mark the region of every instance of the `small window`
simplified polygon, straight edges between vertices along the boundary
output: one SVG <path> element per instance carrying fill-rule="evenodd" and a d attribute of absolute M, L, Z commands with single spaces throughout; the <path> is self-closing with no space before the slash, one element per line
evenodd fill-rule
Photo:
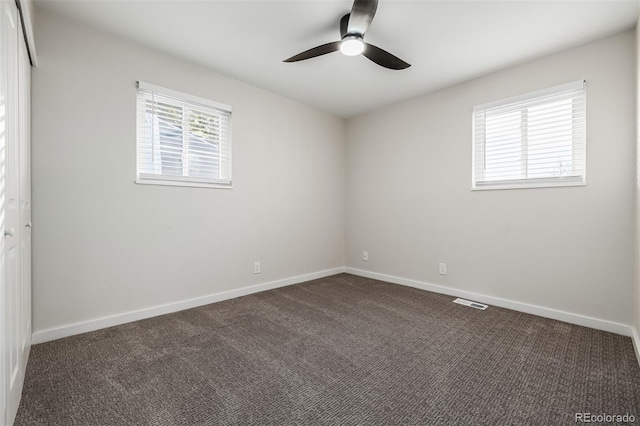
<path fill-rule="evenodd" d="M 231 188 L 231 107 L 211 101 L 138 81 L 137 109 L 137 183 L 145 183 L 167 185 L 197 186 Z"/>
<path fill-rule="evenodd" d="M 585 81 L 579 81 L 516 97 L 478 106 L 473 109 L 473 190 L 586 185 L 585 100 Z"/>

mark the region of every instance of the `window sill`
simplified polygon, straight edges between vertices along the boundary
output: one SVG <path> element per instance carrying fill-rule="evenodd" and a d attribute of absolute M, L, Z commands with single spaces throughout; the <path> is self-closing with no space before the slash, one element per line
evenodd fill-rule
<path fill-rule="evenodd" d="M 539 182 L 537 183 L 532 183 L 528 184 L 524 183 L 514 184 L 494 184 L 478 186 L 473 186 L 470 191 L 504 190 L 517 189 L 549 188 L 570 187 L 586 186 L 588 184 L 585 182 Z"/>
<path fill-rule="evenodd" d="M 162 180 L 146 180 L 136 179 L 135 182 L 137 184 L 150 185 L 169 186 L 192 187 L 204 188 L 217 189 L 233 189 L 232 185 L 212 183 L 190 182 L 185 182 Z"/>

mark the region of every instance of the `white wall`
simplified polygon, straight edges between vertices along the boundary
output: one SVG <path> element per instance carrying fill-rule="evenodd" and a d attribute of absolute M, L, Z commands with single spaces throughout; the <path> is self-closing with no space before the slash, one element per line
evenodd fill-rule
<path fill-rule="evenodd" d="M 612 37 L 546 57 L 351 119 L 347 122 L 347 266 L 548 308 L 627 325 L 632 324 L 634 222 L 635 56 L 633 31 L 629 31 Z M 471 115 L 473 106 L 579 79 L 587 79 L 587 187 L 471 192 Z M 448 263 L 448 276 L 438 276 L 437 262 Z M 362 261 L 363 250 L 369 251 L 369 262 Z"/>
<path fill-rule="evenodd" d="M 344 212 L 345 122 L 325 113 L 192 64 L 186 63 L 95 31 L 37 9 L 36 32 L 39 66 L 33 71 L 33 266 L 34 332 L 251 285 L 344 266 Z M 137 79 L 232 105 L 233 109 L 233 190 L 135 185 L 135 111 Z M 262 261 L 262 274 L 253 275 L 253 261 Z"/>

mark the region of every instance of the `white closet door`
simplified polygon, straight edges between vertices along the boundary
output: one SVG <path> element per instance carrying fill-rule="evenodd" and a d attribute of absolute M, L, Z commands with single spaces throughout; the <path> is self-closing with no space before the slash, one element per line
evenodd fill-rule
<path fill-rule="evenodd" d="M 30 68 L 16 4 L 11 1 L 0 1 L 0 233 L 0 322 L 0 402 L 1 416 L 0 424 L 12 425 L 20 400 L 31 339 L 31 274 L 30 255 L 31 247 L 30 158 L 30 119 Z"/>
<path fill-rule="evenodd" d="M 19 204 L 19 102 L 18 63 L 18 18 L 16 5 L 12 2 L 3 1 L 4 10 L 3 17 L 5 23 L 4 28 L 6 50 L 3 56 L 6 60 L 4 64 L 6 68 L 6 105 L 5 116 L 6 124 L 5 131 L 6 137 L 4 169 L 6 174 L 5 187 L 5 225 L 4 230 L 6 281 L 6 300 L 7 328 L 7 377 L 8 381 L 7 398 L 7 412 L 9 424 L 12 422 L 18 407 L 22 385 L 21 369 L 22 361 L 22 335 L 23 301 L 21 285 L 20 249 Z"/>

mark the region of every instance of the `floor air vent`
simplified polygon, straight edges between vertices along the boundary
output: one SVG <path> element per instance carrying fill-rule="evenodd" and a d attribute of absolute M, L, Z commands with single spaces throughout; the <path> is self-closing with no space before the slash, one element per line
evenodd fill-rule
<path fill-rule="evenodd" d="M 457 298 L 452 302 L 456 303 L 474 308 L 476 309 L 483 310 L 487 309 L 488 305 L 483 304 L 459 298 Z"/>

